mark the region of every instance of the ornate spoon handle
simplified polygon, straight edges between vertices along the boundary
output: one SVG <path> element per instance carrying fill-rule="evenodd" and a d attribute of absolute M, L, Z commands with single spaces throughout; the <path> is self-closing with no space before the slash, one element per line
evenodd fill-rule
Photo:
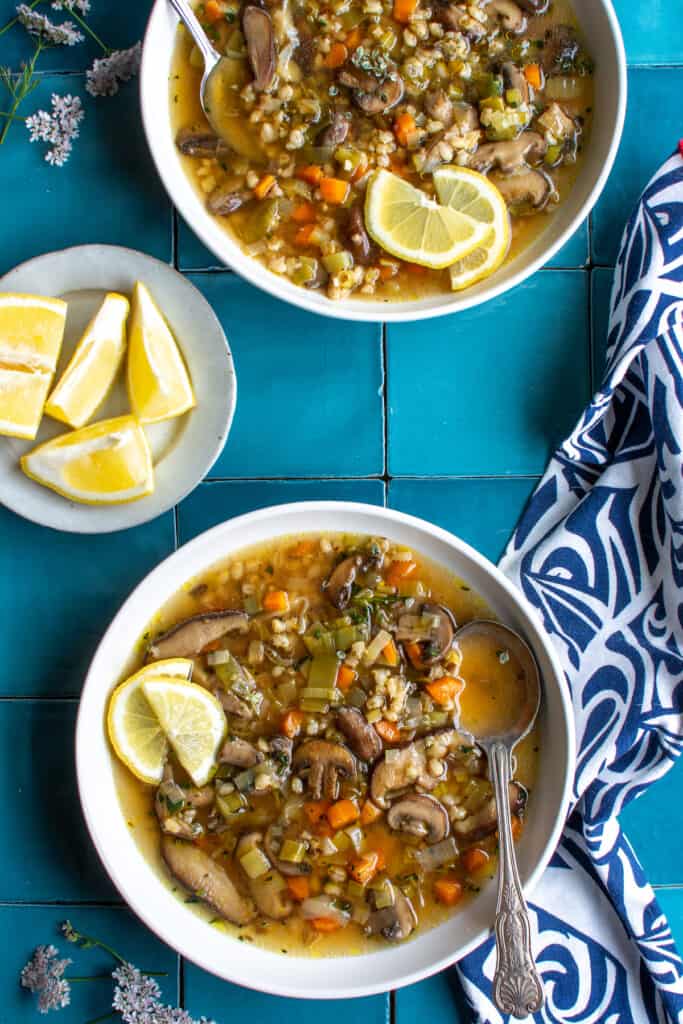
<path fill-rule="evenodd" d="M 169 0 L 172 6 L 191 34 L 195 43 L 202 54 L 207 71 L 216 63 L 220 56 L 214 48 L 200 24 L 188 0 Z"/>
<path fill-rule="evenodd" d="M 490 771 L 495 793 L 498 812 L 500 855 L 499 853 L 499 884 L 495 926 L 497 959 L 493 983 L 493 995 L 496 1006 L 503 1012 L 522 1020 L 543 1006 L 543 991 L 531 950 L 529 917 L 519 878 L 512 834 L 509 798 L 509 786 L 511 774 L 509 749 L 502 743 L 493 743 L 488 751 Z"/>

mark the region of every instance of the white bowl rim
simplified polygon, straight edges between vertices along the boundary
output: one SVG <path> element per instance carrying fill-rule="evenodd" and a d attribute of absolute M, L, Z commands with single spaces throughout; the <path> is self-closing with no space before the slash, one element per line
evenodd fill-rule
<path fill-rule="evenodd" d="M 143 126 L 152 158 L 167 193 L 191 229 L 211 252 L 248 282 L 273 296 L 305 310 L 335 319 L 363 322 L 396 323 L 417 321 L 457 313 L 485 303 L 516 287 L 547 264 L 573 235 L 592 210 L 603 190 L 614 163 L 620 143 L 625 119 L 627 96 L 627 62 L 620 24 L 611 0 L 592 0 L 602 10 L 607 20 L 617 71 L 617 91 L 613 133 L 604 160 L 589 192 L 566 227 L 527 264 L 521 266 L 512 276 L 496 281 L 495 276 L 487 286 L 475 292 L 458 292 L 427 308 L 415 308 L 414 301 L 386 303 L 386 307 L 362 309 L 362 304 L 352 309 L 344 300 L 336 301 L 306 290 L 269 271 L 255 259 L 238 250 L 234 261 L 230 261 L 217 247 L 203 223 L 196 223 L 187 203 L 178 197 L 170 168 L 157 152 L 152 140 L 154 135 L 150 124 L 159 117 L 152 100 L 147 98 L 148 84 L 153 79 L 151 38 L 169 0 L 154 0 L 143 40 L 139 92 Z"/>
<path fill-rule="evenodd" d="M 104 843 L 96 813 L 98 788 L 83 753 L 86 732 L 94 727 L 88 712 L 90 687 L 95 701 L 97 677 L 105 669 L 100 664 L 108 637 L 126 616 L 128 608 L 163 576 L 174 562 L 186 560 L 209 543 L 213 543 L 217 552 L 214 562 L 239 549 L 239 544 L 228 545 L 221 553 L 220 542 L 223 533 L 240 534 L 243 526 L 273 519 L 273 536 L 284 535 L 277 532 L 277 519 L 299 513 L 336 514 L 341 522 L 345 513 L 370 516 L 385 524 L 393 523 L 417 530 L 450 547 L 456 555 L 472 561 L 477 569 L 488 575 L 526 619 L 526 637 L 535 651 L 540 649 L 552 667 L 567 757 L 563 770 L 560 799 L 551 831 L 536 865 L 523 883 L 524 893 L 529 894 L 538 882 L 553 855 L 565 824 L 571 798 L 576 756 L 573 709 L 568 685 L 558 656 L 537 612 L 515 585 L 491 562 L 453 534 L 423 519 L 381 506 L 345 501 L 306 501 L 269 506 L 224 521 L 198 535 L 165 559 L 141 581 L 122 605 L 102 638 L 89 667 L 84 684 L 76 724 L 76 767 L 78 791 L 87 827 L 103 866 L 128 905 L 150 930 L 189 961 L 221 978 L 264 993 L 304 999 L 354 998 L 382 993 L 415 983 L 450 966 L 476 948 L 492 933 L 486 927 L 455 951 L 444 955 L 422 968 L 406 972 L 390 980 L 358 985 L 347 975 L 342 985 L 308 991 L 305 986 L 272 984 L 264 970 L 257 978 L 251 971 L 232 970 L 228 955 L 220 965 L 203 955 L 203 949 L 188 948 L 183 934 L 177 935 L 147 912 L 143 899 L 129 899 L 126 893 L 126 879 L 121 877 L 116 861 Z M 337 963 L 340 958 L 304 958 L 314 972 L 316 964 Z M 375 953 L 342 959 L 351 964 Z M 255 947 L 265 958 L 280 955 Z M 169 899 L 177 902 L 176 897 L 169 892 Z"/>

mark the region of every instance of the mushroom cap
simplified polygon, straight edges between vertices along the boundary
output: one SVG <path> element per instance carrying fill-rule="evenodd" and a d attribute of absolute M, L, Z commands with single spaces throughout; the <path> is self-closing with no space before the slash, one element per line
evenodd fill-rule
<path fill-rule="evenodd" d="M 322 587 L 330 601 L 339 611 L 345 609 L 349 602 L 352 594 L 352 588 L 358 573 L 363 565 L 363 555 L 355 554 L 348 557 L 338 564 Z"/>
<path fill-rule="evenodd" d="M 411 902 L 400 890 L 395 889 L 395 899 L 393 905 L 373 911 L 368 920 L 367 927 L 368 932 L 372 934 L 380 933 L 390 941 L 401 941 L 407 938 L 417 925 L 417 917 Z"/>
<path fill-rule="evenodd" d="M 476 842 L 496 831 L 498 824 L 498 818 L 495 797 L 492 795 L 479 810 L 465 818 L 454 823 L 453 828 L 459 837 L 469 842 Z M 512 814 L 521 815 L 524 811 L 528 798 L 528 790 L 520 783 L 514 781 L 509 784 L 510 809 Z"/>
<path fill-rule="evenodd" d="M 539 169 L 529 169 L 520 173 L 493 179 L 506 202 L 510 206 L 519 206 L 527 203 L 535 210 L 540 210 L 544 208 L 555 193 L 553 181 L 545 172 Z"/>
<path fill-rule="evenodd" d="M 508 32 L 515 34 L 520 34 L 525 31 L 527 24 L 527 20 L 525 15 L 518 4 L 512 0 L 491 0 L 488 9 L 497 15 L 503 28 Z"/>
<path fill-rule="evenodd" d="M 353 95 L 354 103 L 365 113 L 371 115 L 383 113 L 393 108 L 402 100 L 405 89 L 402 78 L 395 72 L 383 82 L 378 83 L 378 88 L 371 92 L 356 90 Z"/>
<path fill-rule="evenodd" d="M 297 750 L 293 759 L 293 767 L 298 770 L 310 769 L 308 784 L 314 798 L 319 799 L 323 790 L 327 799 L 336 799 L 338 792 L 338 775 L 349 777 L 356 775 L 356 762 L 354 757 L 346 747 L 340 744 L 318 739 L 313 739 L 304 742 Z"/>
<path fill-rule="evenodd" d="M 519 168 L 526 166 L 527 160 L 533 161 L 540 160 L 544 155 L 547 149 L 547 144 L 544 137 L 538 132 L 528 130 L 523 132 L 515 139 L 489 143 L 481 145 L 470 161 L 470 166 L 474 169 L 484 173 L 497 166 L 503 174 L 510 174 Z"/>
<path fill-rule="evenodd" d="M 249 61 L 254 75 L 253 86 L 258 91 L 264 91 L 269 88 L 273 81 L 275 74 L 276 60 L 274 36 L 272 20 L 268 11 L 253 4 L 249 4 L 244 8 L 242 16 L 242 27 L 246 42 Z"/>
<path fill-rule="evenodd" d="M 161 842 L 161 850 L 163 858 L 172 875 L 176 878 L 192 893 L 201 892 L 203 901 L 215 909 L 218 914 L 235 924 L 242 925 L 252 920 L 256 914 L 253 903 L 241 894 L 223 868 L 206 853 L 194 844 L 164 836 Z"/>
<path fill-rule="evenodd" d="M 213 133 L 209 131 L 197 131 L 186 127 L 179 130 L 176 135 L 175 143 L 179 151 L 185 155 L 189 156 L 214 157 L 223 149 L 227 150 L 227 146 Z"/>
<path fill-rule="evenodd" d="M 336 721 L 339 728 L 346 738 L 353 752 L 363 761 L 370 762 L 381 756 L 383 749 L 383 744 L 377 732 L 357 708 L 349 707 L 342 707 L 337 712 Z"/>
<path fill-rule="evenodd" d="M 247 768 L 252 767 L 263 761 L 264 755 L 249 742 L 239 737 L 229 737 L 224 743 L 219 754 L 218 762 L 242 768 Z"/>
<path fill-rule="evenodd" d="M 387 819 L 390 828 L 425 838 L 427 843 L 432 844 L 444 839 L 448 834 L 450 825 L 448 813 L 440 801 L 429 795 L 416 793 L 411 793 L 393 803 L 388 812 Z"/>
<path fill-rule="evenodd" d="M 330 123 L 320 131 L 316 138 L 316 145 L 322 147 L 335 146 L 339 146 L 346 140 L 350 128 L 350 124 L 349 120 L 343 111 L 338 110 L 333 112 Z"/>
<path fill-rule="evenodd" d="M 422 663 L 426 666 L 430 666 L 439 661 L 452 645 L 456 627 L 456 623 L 452 612 L 445 605 L 426 603 L 422 607 L 422 614 L 439 616 L 440 621 L 429 643 L 430 650 L 422 653 L 421 657 Z"/>
<path fill-rule="evenodd" d="M 246 632 L 249 627 L 249 616 L 243 611 L 225 609 L 196 615 L 181 621 L 155 639 L 148 649 L 148 653 L 153 660 L 157 660 L 178 657 L 191 657 L 197 655 L 210 643 L 233 631 Z"/>

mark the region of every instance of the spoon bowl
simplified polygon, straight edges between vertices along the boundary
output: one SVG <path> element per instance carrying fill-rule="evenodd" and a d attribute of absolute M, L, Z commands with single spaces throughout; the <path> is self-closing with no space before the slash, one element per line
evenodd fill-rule
<path fill-rule="evenodd" d="M 533 728 L 539 711 L 541 699 L 541 680 L 536 660 L 528 645 L 516 632 L 497 622 L 486 620 L 472 620 L 454 634 L 464 660 L 469 643 L 490 643 L 501 661 L 503 654 L 518 667 L 515 678 L 518 689 L 509 720 L 496 719 L 494 726 L 472 730 L 476 740 L 488 756 L 489 770 L 497 805 L 500 849 L 498 879 L 498 896 L 495 925 L 497 959 L 493 982 L 494 1003 L 502 1012 L 523 1019 L 543 1006 L 543 991 L 531 951 L 529 918 L 517 867 L 510 808 L 511 756 L 515 747 Z M 460 723 L 467 730 L 467 722 Z"/>

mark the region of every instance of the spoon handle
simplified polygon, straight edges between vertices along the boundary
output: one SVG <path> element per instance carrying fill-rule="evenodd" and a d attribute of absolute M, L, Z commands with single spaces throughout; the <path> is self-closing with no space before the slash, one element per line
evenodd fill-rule
<path fill-rule="evenodd" d="M 495 927 L 497 959 L 493 982 L 493 994 L 495 1005 L 503 1012 L 521 1020 L 543 1006 L 543 990 L 531 950 L 529 917 L 518 873 L 511 824 L 509 789 L 511 777 L 510 750 L 502 743 L 493 743 L 488 751 L 490 771 L 497 804 L 500 851 L 499 855 L 498 894 Z"/>
<path fill-rule="evenodd" d="M 194 42 L 203 55 L 206 71 L 210 70 L 211 66 L 219 59 L 219 55 L 216 51 L 199 22 L 188 0 L 168 0 L 192 36 Z"/>

